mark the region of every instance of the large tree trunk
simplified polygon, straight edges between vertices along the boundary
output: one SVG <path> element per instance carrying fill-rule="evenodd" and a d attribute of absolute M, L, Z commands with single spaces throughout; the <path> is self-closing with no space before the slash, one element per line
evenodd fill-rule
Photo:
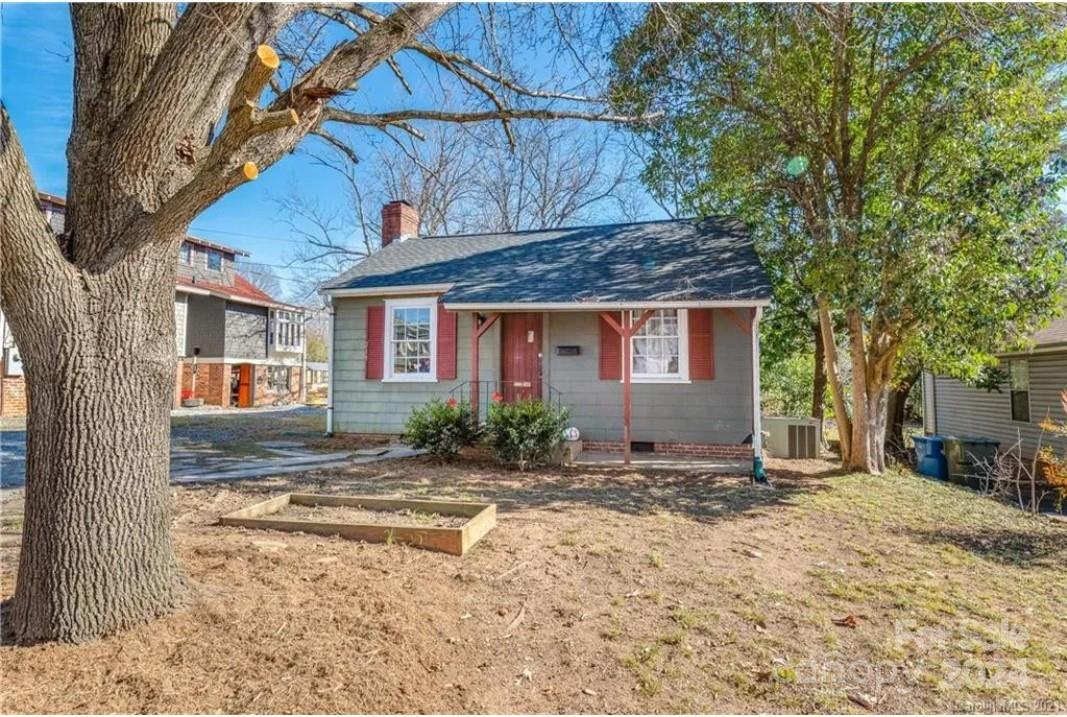
<path fill-rule="evenodd" d="M 175 241 L 156 242 L 134 253 L 102 275 L 76 271 L 63 282 L 43 281 L 4 289 L 12 299 L 9 311 L 24 364 L 29 397 L 27 432 L 27 482 L 23 541 L 11 623 L 19 642 L 82 641 L 105 635 L 161 614 L 179 603 L 183 586 L 170 541 L 169 456 L 169 412 L 175 377 L 173 294 Z M 54 306 L 56 324 L 43 327 L 25 321 L 34 306 Z"/>
<path fill-rule="evenodd" d="M 907 376 L 889 390 L 887 404 L 887 424 L 885 446 L 885 452 L 892 454 L 901 454 L 905 449 L 903 429 L 906 416 L 906 402 L 921 372 L 916 371 Z"/>
<path fill-rule="evenodd" d="M 849 351 L 852 373 L 851 393 L 852 409 L 851 454 L 844 464 L 846 468 L 871 473 L 878 472 L 871 449 L 872 445 L 871 435 L 876 426 L 872 421 L 871 407 L 877 402 L 877 395 L 869 395 L 868 386 L 869 382 L 866 346 L 862 317 L 857 309 L 848 309 L 846 313 L 849 341 Z M 882 452 L 880 443 L 877 452 Z"/>
<path fill-rule="evenodd" d="M 835 334 L 827 300 L 822 297 L 817 297 L 819 324 L 825 356 L 826 376 L 829 382 L 838 432 L 841 458 L 844 465 L 848 465 L 851 458 L 851 440 L 852 426 L 846 407 L 844 391 L 838 367 L 838 358 Z"/>
<path fill-rule="evenodd" d="M 825 363 L 825 352 L 822 333 L 817 323 L 813 328 L 815 349 L 814 356 L 811 416 L 822 422 L 824 418 L 825 393 L 827 386 L 827 379 Z"/>

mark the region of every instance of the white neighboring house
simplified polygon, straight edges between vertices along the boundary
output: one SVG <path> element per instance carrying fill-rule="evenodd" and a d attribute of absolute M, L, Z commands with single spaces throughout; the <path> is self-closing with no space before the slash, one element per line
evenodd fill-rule
<path fill-rule="evenodd" d="M 1009 378 L 997 391 L 969 386 L 957 380 L 928 373 L 923 374 L 923 427 L 926 434 L 990 438 L 999 441 L 1001 450 L 1006 450 L 1021 438 L 1024 455 L 1033 456 L 1041 431 L 1039 424 L 1049 417 L 1062 421 L 1067 420 L 1061 400 L 1062 391 L 1067 391 L 1067 317 L 1056 320 L 1031 337 L 1032 345 L 1028 351 L 999 355 L 1001 364 Z M 1067 437 L 1046 436 L 1043 441 L 1062 451 L 1067 450 Z"/>

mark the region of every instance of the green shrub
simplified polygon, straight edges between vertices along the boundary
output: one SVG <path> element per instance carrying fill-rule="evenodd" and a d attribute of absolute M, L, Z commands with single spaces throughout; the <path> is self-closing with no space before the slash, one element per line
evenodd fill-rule
<path fill-rule="evenodd" d="M 485 428 L 485 438 L 498 460 L 507 464 L 516 466 L 521 470 L 548 463 L 554 459 L 563 441 L 562 433 L 567 424 L 568 414 L 567 409 L 560 409 L 536 400 L 525 400 L 515 403 L 505 403 L 497 401 L 490 405 Z"/>
<path fill-rule="evenodd" d="M 478 429 L 469 404 L 451 398 L 446 402 L 436 397 L 425 405 L 415 408 L 405 424 L 404 437 L 413 447 L 426 450 L 433 455 L 443 458 L 452 458 L 464 447 L 472 445 L 478 440 Z"/>

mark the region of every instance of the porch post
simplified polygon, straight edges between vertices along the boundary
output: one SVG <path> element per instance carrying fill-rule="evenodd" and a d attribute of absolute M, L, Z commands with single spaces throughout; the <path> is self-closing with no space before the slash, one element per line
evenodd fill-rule
<path fill-rule="evenodd" d="M 631 340 L 632 332 L 632 314 L 630 310 L 622 310 L 622 330 L 621 334 L 623 345 L 622 357 L 623 381 L 623 420 L 624 464 L 628 466 L 631 462 L 631 438 L 632 404 L 631 375 L 632 364 L 631 357 L 632 344 Z"/>
<path fill-rule="evenodd" d="M 766 483 L 767 479 L 764 469 L 762 458 L 761 416 L 760 395 L 760 357 L 759 324 L 762 313 L 762 307 L 756 306 L 752 315 L 751 345 L 752 365 L 752 393 L 753 429 L 752 438 L 753 460 L 753 479 L 759 483 Z"/>
<path fill-rule="evenodd" d="M 471 353 L 471 398 L 475 421 L 479 420 L 479 346 L 481 336 L 490 329 L 499 317 L 499 313 L 491 313 L 484 322 L 480 322 L 478 312 L 472 312 Z"/>
<path fill-rule="evenodd" d="M 472 314 L 471 343 L 471 389 L 470 394 L 473 413 L 476 424 L 479 419 L 479 372 L 480 368 L 479 351 L 480 337 L 479 314 L 475 310 Z"/>

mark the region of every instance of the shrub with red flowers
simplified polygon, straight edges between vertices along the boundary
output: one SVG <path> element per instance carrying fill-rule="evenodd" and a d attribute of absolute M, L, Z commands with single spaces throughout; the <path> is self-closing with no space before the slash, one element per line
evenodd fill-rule
<path fill-rule="evenodd" d="M 469 403 L 450 398 L 446 402 L 436 397 L 428 403 L 413 410 L 405 425 L 404 439 L 415 448 L 423 449 L 440 458 L 449 459 L 457 455 L 461 449 L 477 442 L 479 435 L 479 430 L 472 413 Z"/>

